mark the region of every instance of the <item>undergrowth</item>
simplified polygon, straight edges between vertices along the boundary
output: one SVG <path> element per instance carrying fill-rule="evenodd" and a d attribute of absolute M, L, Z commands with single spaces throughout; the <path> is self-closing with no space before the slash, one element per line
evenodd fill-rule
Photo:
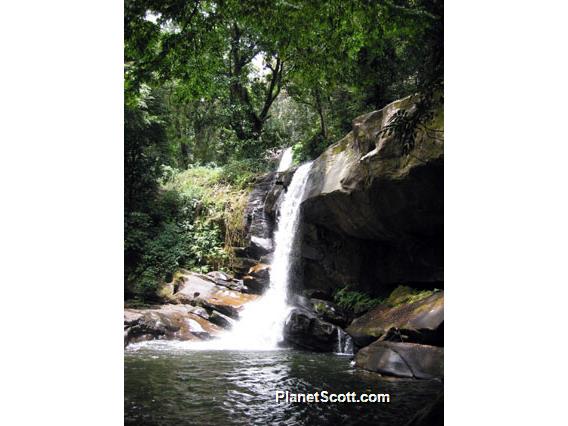
<path fill-rule="evenodd" d="M 352 312 L 356 315 L 362 314 L 379 305 L 384 305 L 393 308 L 405 304 L 415 303 L 432 295 L 436 291 L 428 290 L 419 290 L 406 286 L 401 285 L 391 292 L 388 298 L 384 299 L 380 298 L 374 298 L 365 293 L 350 289 L 348 285 L 335 291 L 334 296 L 334 302 L 342 308 Z"/>
<path fill-rule="evenodd" d="M 244 213 L 248 198 L 249 188 L 245 183 L 254 180 L 246 169 L 241 176 L 236 172 L 229 178 L 224 168 L 198 166 L 181 171 L 170 167 L 163 167 L 159 188 L 154 199 L 144 205 L 144 211 L 131 211 L 125 217 L 125 280 L 129 299 L 138 299 L 142 301 L 153 300 L 160 282 L 167 282 L 178 268 L 184 268 L 200 272 L 208 272 L 212 270 L 231 272 L 230 266 L 233 262 L 233 247 L 244 245 Z"/>

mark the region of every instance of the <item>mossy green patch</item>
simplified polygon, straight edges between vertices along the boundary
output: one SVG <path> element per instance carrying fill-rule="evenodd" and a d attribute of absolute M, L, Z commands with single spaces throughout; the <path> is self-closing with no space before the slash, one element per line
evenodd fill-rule
<path fill-rule="evenodd" d="M 314 304 L 314 308 L 317 313 L 322 314 L 326 312 L 327 310 L 327 308 L 325 304 L 321 302 Z"/>
<path fill-rule="evenodd" d="M 417 302 L 426 298 L 433 294 L 433 290 L 424 290 L 420 291 L 407 286 L 400 285 L 392 292 L 386 300 L 386 304 L 391 307 L 395 307 L 404 304 L 409 304 Z"/>

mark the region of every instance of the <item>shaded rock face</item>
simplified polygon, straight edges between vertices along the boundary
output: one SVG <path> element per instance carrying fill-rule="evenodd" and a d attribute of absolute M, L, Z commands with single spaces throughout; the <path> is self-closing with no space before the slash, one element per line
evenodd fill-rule
<path fill-rule="evenodd" d="M 245 250 L 246 257 L 257 259 L 273 250 L 272 240 L 274 223 L 274 218 L 266 211 L 265 206 L 267 196 L 275 184 L 277 176 L 277 172 L 272 172 L 261 177 L 254 186 L 249 198 L 245 211 L 245 232 L 249 243 Z"/>
<path fill-rule="evenodd" d="M 284 172 L 274 172 L 268 173 L 259 178 L 251 191 L 245 212 L 245 221 L 244 228 L 246 236 L 247 246 L 243 248 L 237 248 L 236 253 L 240 257 L 258 260 L 265 256 L 270 256 L 274 249 L 273 237 L 277 214 L 282 198 L 283 194 L 290 183 L 295 169 L 291 169 Z"/>
<path fill-rule="evenodd" d="M 423 134 L 418 135 L 415 148 L 409 155 L 404 155 L 397 137 L 379 133 L 397 111 L 414 109 L 415 99 L 409 97 L 392 103 L 383 109 L 357 118 L 353 123 L 353 130 L 343 139 L 328 148 L 313 164 L 302 208 L 305 230 L 302 243 L 304 262 L 304 287 L 330 292 L 337 287 L 347 285 L 379 296 L 383 295 L 400 283 L 410 284 L 414 287 L 427 288 L 440 287 L 443 280 L 443 140 Z M 440 113 L 427 125 L 434 130 L 436 135 L 443 135 L 443 118 Z"/>
<path fill-rule="evenodd" d="M 247 274 L 242 278 L 243 282 L 247 288 L 250 293 L 259 294 L 264 293 L 270 284 L 270 265 L 260 262 L 250 268 Z"/>
<path fill-rule="evenodd" d="M 273 259 L 274 243 L 273 237 L 276 225 L 278 211 L 285 191 L 290 183 L 295 169 L 291 169 L 284 172 L 271 172 L 261 177 L 256 183 L 250 195 L 245 212 L 245 219 L 246 247 L 240 247 L 234 248 L 235 257 L 232 267 L 236 274 L 242 281 L 246 292 L 254 294 L 263 294 L 270 285 L 270 265 Z"/>
<path fill-rule="evenodd" d="M 338 327 L 317 317 L 314 313 L 304 308 L 293 308 L 285 322 L 284 329 L 284 342 L 289 345 L 295 348 L 320 352 L 333 352 L 337 346 Z"/>
<path fill-rule="evenodd" d="M 339 307 L 335 304 L 331 302 L 324 300 L 315 298 L 311 298 L 310 301 L 313 308 L 320 318 L 325 321 L 333 324 L 343 328 L 346 327 L 349 321 L 348 315 Z"/>
<path fill-rule="evenodd" d="M 425 379 L 443 378 L 443 348 L 431 346 L 408 343 L 378 341 L 360 350 L 355 357 L 355 365 L 360 368 L 382 374 L 408 378 Z"/>
<path fill-rule="evenodd" d="M 403 304 L 396 307 L 391 307 L 384 305 L 380 305 L 353 321 L 346 330 L 357 346 L 362 347 L 378 339 L 384 340 L 407 341 L 442 346 L 443 342 L 444 298 L 443 290 L 416 302 Z"/>

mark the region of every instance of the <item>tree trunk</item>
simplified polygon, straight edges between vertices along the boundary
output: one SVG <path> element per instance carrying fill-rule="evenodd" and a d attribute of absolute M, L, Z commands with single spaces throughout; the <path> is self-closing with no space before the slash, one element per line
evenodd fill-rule
<path fill-rule="evenodd" d="M 327 128 L 326 126 L 321 95 L 319 87 L 315 90 L 316 109 L 320 119 L 320 130 L 321 134 L 324 139 L 327 139 Z"/>

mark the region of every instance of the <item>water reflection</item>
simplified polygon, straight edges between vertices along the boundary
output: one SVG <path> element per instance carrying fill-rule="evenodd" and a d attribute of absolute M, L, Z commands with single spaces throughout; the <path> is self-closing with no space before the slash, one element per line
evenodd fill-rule
<path fill-rule="evenodd" d="M 406 423 L 416 410 L 427 404 L 442 388 L 441 383 L 429 381 L 387 380 L 374 374 L 352 369 L 348 358 L 331 354 L 315 354 L 288 350 L 256 352 L 246 351 L 190 351 L 167 342 L 152 342 L 155 344 L 137 345 L 125 352 L 125 424 L 188 425 L 254 425 L 281 424 L 286 425 L 331 424 L 368 424 L 397 425 Z M 391 393 L 391 404 L 374 404 L 322 403 L 316 404 L 276 403 L 274 393 L 278 390 L 300 393 L 326 390 L 330 392 Z"/>

